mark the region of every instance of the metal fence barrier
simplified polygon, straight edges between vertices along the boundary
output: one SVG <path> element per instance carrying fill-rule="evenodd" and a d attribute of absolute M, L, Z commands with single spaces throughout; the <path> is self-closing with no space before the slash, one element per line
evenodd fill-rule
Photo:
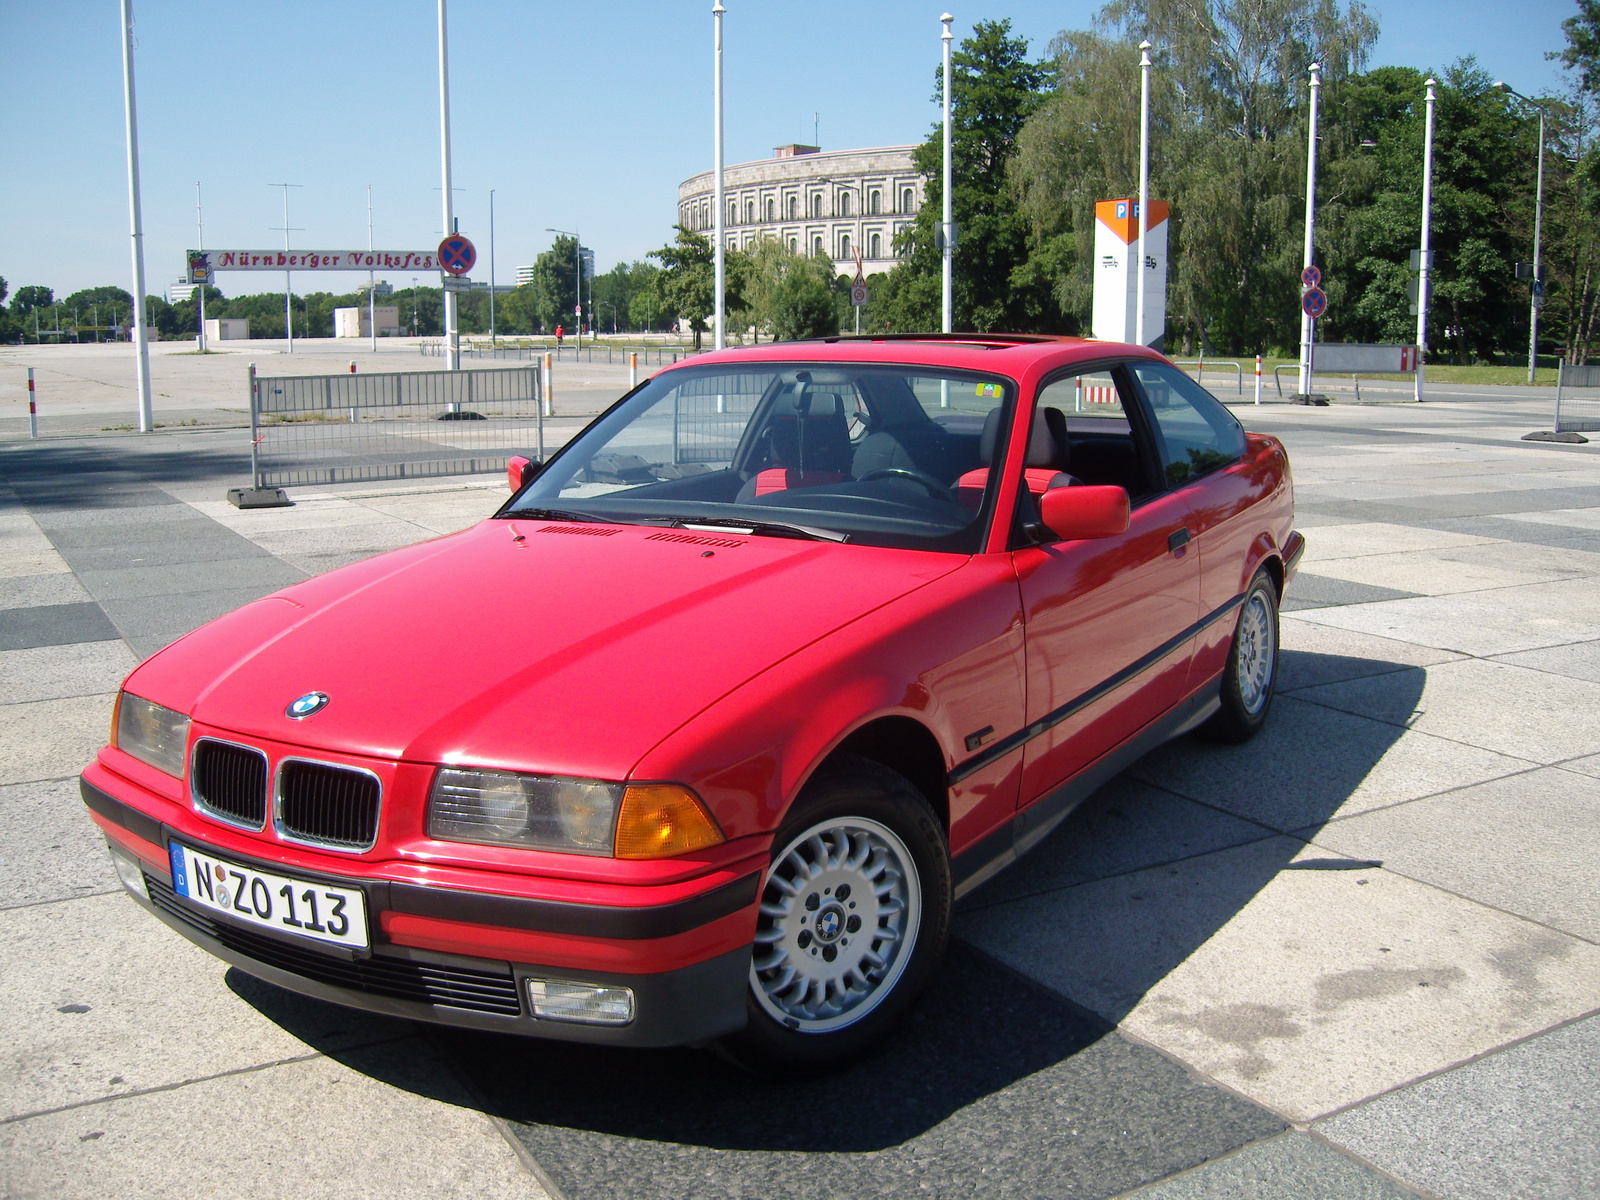
<path fill-rule="evenodd" d="M 1586 365 L 1573 367 L 1563 363 L 1558 366 L 1554 421 L 1554 433 L 1600 431 L 1600 366 Z"/>
<path fill-rule="evenodd" d="M 536 367 L 427 372 L 309 376 L 258 376 L 252 363 L 249 376 L 252 477 L 255 489 L 503 472 L 509 457 L 519 454 L 544 456 L 544 422 L 539 372 Z"/>
<path fill-rule="evenodd" d="M 462 358 L 483 358 L 497 360 L 537 360 L 547 353 L 551 354 L 555 362 L 600 362 L 627 365 L 629 353 L 638 353 L 640 365 L 670 365 L 700 352 L 688 346 L 665 346 L 649 344 L 619 345 L 606 343 L 601 345 L 588 344 L 582 347 L 545 345 L 527 347 L 509 346 L 488 347 L 463 345 L 460 351 Z M 442 342 L 419 343 L 419 353 L 425 357 L 445 357 L 448 349 Z"/>
<path fill-rule="evenodd" d="M 1203 384 L 1203 374 L 1205 367 L 1209 361 L 1213 368 L 1231 368 L 1236 377 L 1236 391 L 1242 395 L 1242 367 L 1239 362 L 1229 360 L 1201 360 L 1178 361 L 1174 360 L 1174 365 L 1181 367 L 1193 366 L 1197 368 L 1194 377 L 1197 383 Z"/>

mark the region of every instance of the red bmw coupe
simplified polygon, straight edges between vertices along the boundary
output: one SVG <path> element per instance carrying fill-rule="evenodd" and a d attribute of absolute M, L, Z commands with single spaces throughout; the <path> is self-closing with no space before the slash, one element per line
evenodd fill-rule
<path fill-rule="evenodd" d="M 110 743 L 82 775 L 82 793 L 130 894 L 179 933 L 250 974 L 326 1001 L 440 1024 L 634 1047 L 717 1042 L 736 1059 L 780 1070 L 821 1067 L 856 1054 L 912 1003 L 940 961 L 953 902 L 1038 842 L 1088 794 L 1150 748 L 1194 728 L 1244 740 L 1265 721 L 1275 685 L 1279 600 L 1300 555 L 1286 454 L 1276 439 L 1247 433 L 1221 404 L 1158 354 L 1132 345 L 1025 336 L 924 335 L 830 339 L 708 354 L 664 370 L 630 392 L 545 463 L 512 459 L 513 497 L 482 524 L 298 583 L 198 629 L 135 668 L 119 696 Z"/>

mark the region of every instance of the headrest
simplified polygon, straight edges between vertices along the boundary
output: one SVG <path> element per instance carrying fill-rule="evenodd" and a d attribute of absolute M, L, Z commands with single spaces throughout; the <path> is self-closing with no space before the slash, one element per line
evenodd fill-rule
<path fill-rule="evenodd" d="M 1053 467 L 1064 469 L 1067 464 L 1068 435 L 1065 416 L 1058 408 L 1046 407 L 1035 411 L 1025 461 L 1026 468 Z M 997 406 L 987 414 L 980 439 L 980 457 L 986 463 L 993 462 L 1002 410 Z"/>

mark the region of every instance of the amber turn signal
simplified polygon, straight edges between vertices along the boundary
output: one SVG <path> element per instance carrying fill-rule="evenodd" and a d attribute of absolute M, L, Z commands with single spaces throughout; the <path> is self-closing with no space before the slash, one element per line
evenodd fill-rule
<path fill-rule="evenodd" d="M 655 859 L 669 857 L 721 843 L 726 840 L 713 818 L 694 794 L 685 787 L 671 784 L 627 785 L 622 801 L 615 830 L 614 855 L 620 859 Z"/>

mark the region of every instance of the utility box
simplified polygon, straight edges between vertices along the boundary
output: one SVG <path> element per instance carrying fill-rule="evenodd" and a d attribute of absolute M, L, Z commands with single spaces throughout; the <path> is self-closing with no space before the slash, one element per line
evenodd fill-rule
<path fill-rule="evenodd" d="M 206 336 L 208 341 L 247 340 L 250 336 L 248 318 L 218 318 L 206 320 Z"/>
<path fill-rule="evenodd" d="M 1119 199 L 1096 202 L 1093 321 L 1092 330 L 1094 339 L 1138 343 L 1137 311 L 1139 215 L 1137 199 Z M 1169 207 L 1165 202 L 1151 201 L 1143 267 L 1145 282 L 1144 344 L 1158 350 L 1163 349 L 1166 311 L 1167 252 Z"/>
<path fill-rule="evenodd" d="M 368 306 L 337 308 L 333 310 L 335 338 L 363 338 L 372 336 L 371 319 L 375 316 L 378 336 L 399 336 L 401 332 L 399 323 L 398 306 L 377 306 L 369 312 Z"/>

